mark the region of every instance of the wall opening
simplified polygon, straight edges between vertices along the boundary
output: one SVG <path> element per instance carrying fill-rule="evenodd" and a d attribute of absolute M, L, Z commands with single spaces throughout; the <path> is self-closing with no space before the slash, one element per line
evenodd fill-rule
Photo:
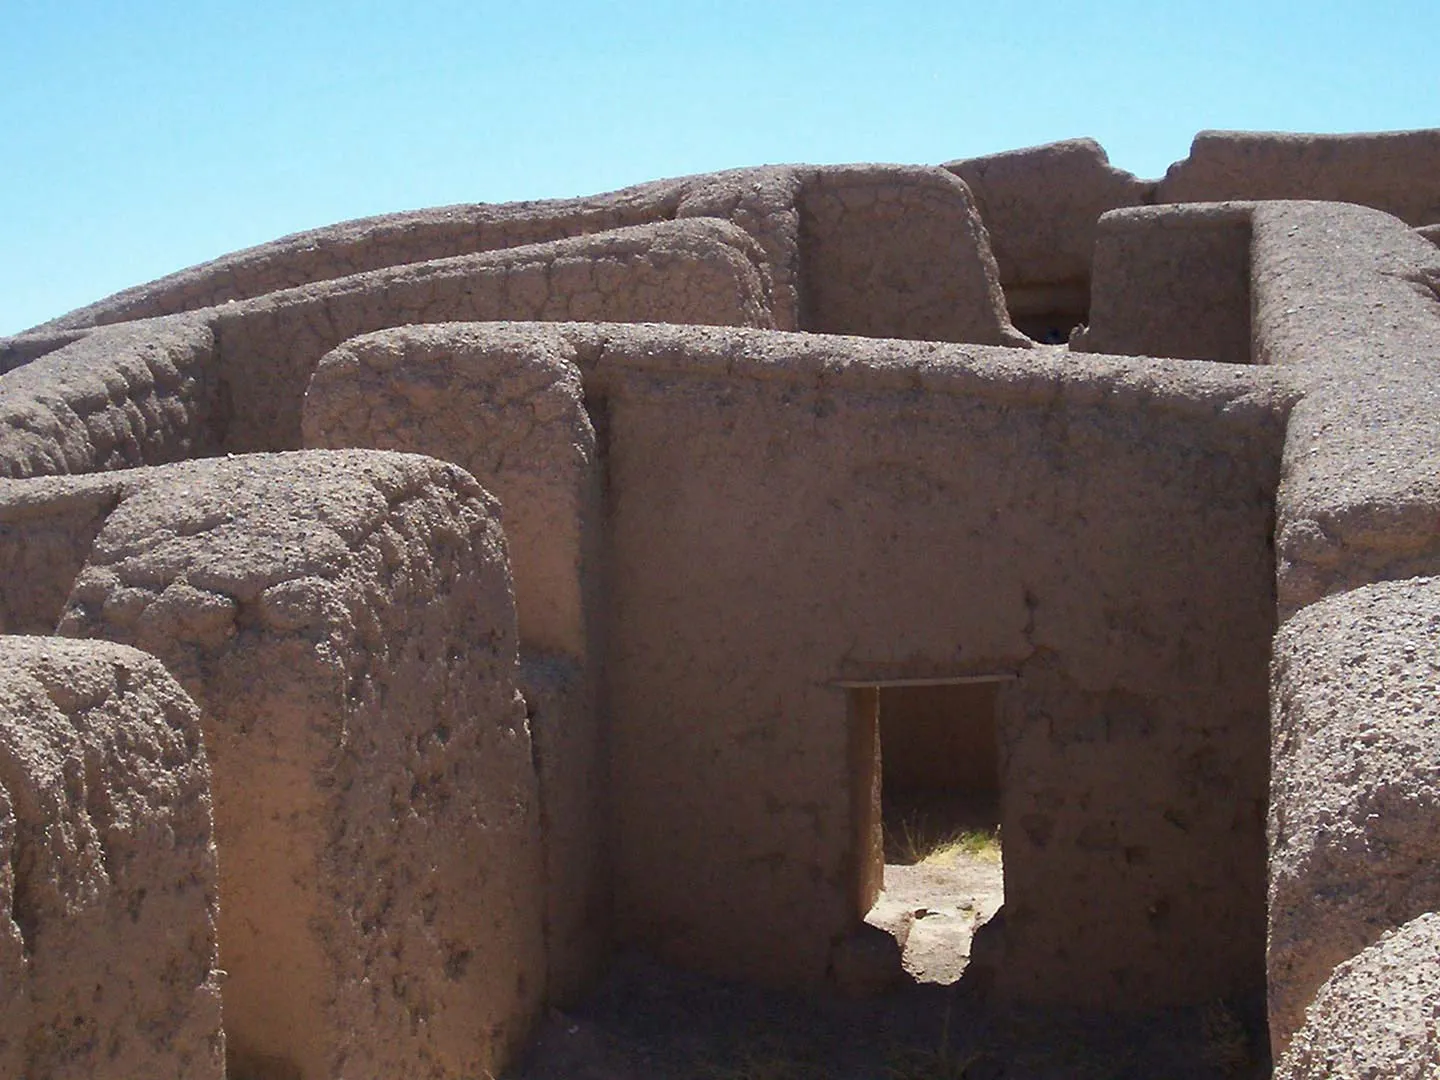
<path fill-rule="evenodd" d="M 894 936 L 901 949 L 906 973 L 918 982 L 952 984 L 968 972 L 967 981 L 981 981 L 993 976 L 985 951 L 989 933 L 976 938 L 977 931 L 995 918 L 1004 900 L 1000 818 L 1001 785 L 997 730 L 997 698 L 1007 675 L 948 680 L 918 680 L 876 684 L 854 693 L 873 695 L 877 737 L 878 819 L 884 878 L 867 910 L 866 921 Z"/>

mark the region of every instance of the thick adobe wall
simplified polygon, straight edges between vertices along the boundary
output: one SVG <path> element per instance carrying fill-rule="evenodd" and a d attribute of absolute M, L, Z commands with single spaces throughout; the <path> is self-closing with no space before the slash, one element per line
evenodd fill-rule
<path fill-rule="evenodd" d="M 1109 210 L 1152 203 L 1156 184 L 1111 166 L 1105 150 L 1092 139 L 1076 139 L 947 163 L 943 167 L 967 183 L 989 236 L 1009 312 L 1020 328 L 1040 340 L 1051 330 L 1067 335 L 1070 327 L 1087 321 L 1092 257 L 1097 219 Z"/>
<path fill-rule="evenodd" d="M 832 945 L 856 927 L 876 845 L 856 821 L 871 813 L 871 775 L 856 767 L 855 747 L 875 744 L 839 681 L 1014 672 L 1000 709 L 1007 875 L 1013 883 L 1007 990 L 1023 998 L 1121 1005 L 1195 999 L 1258 985 L 1263 978 L 1266 649 L 1273 622 L 1268 530 L 1287 395 L 1267 373 L 1099 358 L 1037 359 L 1034 353 L 700 328 L 541 326 L 488 329 L 506 347 L 542 351 L 570 342 L 585 374 L 588 405 L 606 416 L 609 616 L 605 665 L 617 838 L 616 905 L 619 937 L 713 972 L 794 984 L 823 978 Z"/>
<path fill-rule="evenodd" d="M 60 1080 L 117 1076 L 222 1080 L 224 1053 L 216 943 L 217 883 L 208 773 L 197 707 L 154 658 L 122 645 L 33 637 L 0 637 L 0 1075 Z"/>
<path fill-rule="evenodd" d="M 674 330 L 665 349 L 617 327 L 594 371 L 608 411 L 612 618 L 608 636 L 620 934 L 678 960 L 736 976 L 795 982 L 821 978 L 831 942 L 856 926 L 853 886 L 865 857 L 849 827 L 854 776 L 843 680 L 1017 672 L 999 704 L 1009 936 L 1003 990 L 1019 998 L 1123 1007 L 1185 1001 L 1258 987 L 1263 979 L 1267 644 L 1273 625 L 1268 535 L 1285 397 L 1256 372 L 1187 372 L 1175 365 L 1036 361 L 1028 354 Z"/>
<path fill-rule="evenodd" d="M 914 167 L 839 166 L 819 169 L 809 177 L 800 200 L 800 233 L 802 276 L 800 325 L 806 330 L 823 333 L 1020 346 L 1030 342 L 1011 327 L 988 239 L 967 187 L 941 170 Z"/>
<path fill-rule="evenodd" d="M 131 470 L 79 476 L 41 477 L 22 481 L 0 480 L 0 634 L 46 635 L 54 632 L 76 577 L 87 560 L 93 542 L 135 475 Z"/>
<path fill-rule="evenodd" d="M 1274 641 L 1272 767 L 1270 822 L 1269 984 L 1271 1036 L 1278 1059 L 1303 1021 L 1305 1008 L 1338 965 L 1375 943 L 1381 934 L 1440 907 L 1440 705 L 1435 698 L 1435 637 L 1440 625 L 1440 580 L 1420 578 L 1365 586 L 1312 604 L 1285 621 Z"/>
<path fill-rule="evenodd" d="M 1320 200 L 1360 204 L 1387 212 L 1414 226 L 1440 223 L 1440 128 L 1411 131 L 1355 134 L 1299 134 L 1264 132 L 1202 131 L 1194 138 L 1189 156 L 1171 166 L 1157 187 L 1156 203 L 1212 202 L 1232 200 Z"/>
<path fill-rule="evenodd" d="M 1282 617 L 1328 594 L 1368 583 L 1440 572 L 1440 537 L 1433 525 L 1440 508 L 1440 305 L 1440 252 L 1391 216 L 1357 206 L 1299 202 L 1258 204 L 1253 211 L 1254 348 L 1257 362 L 1285 368 L 1306 391 L 1291 418 L 1276 525 L 1279 602 Z"/>
<path fill-rule="evenodd" d="M 1433 1076 L 1440 1057 L 1440 1036 L 1435 1019 L 1440 1012 L 1440 913 L 1430 913 L 1384 935 L 1378 942 L 1338 967 L 1326 982 L 1307 1011 L 1305 1023 L 1275 1070 L 1276 1080 L 1360 1080 L 1380 1076 L 1402 1080 L 1424 1080 Z"/>
<path fill-rule="evenodd" d="M 325 353 L 353 336 L 393 326 L 471 319 L 603 320 L 770 326 L 768 283 L 762 253 L 744 232 L 727 223 L 707 219 L 655 225 L 432 263 L 400 267 L 323 283 L 215 309 L 215 328 L 234 412 L 222 445 L 232 452 L 299 447 L 302 398 L 310 376 Z"/>
<path fill-rule="evenodd" d="M 769 309 L 776 328 L 840 332 L 855 326 L 872 335 L 1025 344 L 1010 326 L 1002 304 L 984 316 L 994 297 L 993 264 L 967 189 L 940 169 L 903 166 L 770 166 L 665 180 L 587 199 L 452 207 L 342 223 L 230 255 L 100 301 L 0 345 L 0 363 L 21 363 L 62 335 L 96 325 L 201 309 L 382 271 L 634 227 L 701 218 L 720 218 L 743 229 L 763 250 L 771 281 Z M 728 323 L 735 320 L 676 317 L 672 321 Z M 514 309 L 509 317 L 551 317 Z M 931 215 L 934 221 L 907 220 L 914 213 Z M 614 312 L 573 317 L 620 318 Z"/>
<path fill-rule="evenodd" d="M 306 447 L 368 447 L 424 453 L 462 466 L 501 502 L 514 579 L 522 663 L 522 685 L 535 743 L 545 848 L 548 981 L 552 1000 L 569 1000 L 595 979 L 609 942 L 605 756 L 596 706 L 595 637 L 600 580 L 601 488 L 596 436 L 586 409 L 576 346 L 561 337 L 490 325 L 446 324 L 388 330 L 350 340 L 321 359 L 306 394 L 303 430 Z"/>
<path fill-rule="evenodd" d="M 61 633 L 134 642 L 159 656 L 201 706 L 212 765 L 221 893 L 220 934 L 231 1077 L 364 1075 L 458 1077 L 499 1070 L 526 1037 L 544 991 L 541 872 L 530 739 L 515 684 L 516 650 L 513 605 L 497 506 L 461 469 L 425 458 L 371 452 L 319 452 L 215 459 L 143 471 L 105 522 L 59 622 Z"/>
<path fill-rule="evenodd" d="M 44 354 L 0 376 L 0 477 L 14 478 L 61 473 L 81 473 L 165 463 L 214 452 L 212 425 L 217 406 L 216 345 L 211 328 L 203 318 L 191 317 L 108 328 Z"/>
<path fill-rule="evenodd" d="M 1076 351 L 1203 360 L 1242 364 L 1251 362 L 1251 208 L 1249 204 L 1138 207 L 1105 213 L 1096 226 L 1089 326 L 1071 341 Z"/>

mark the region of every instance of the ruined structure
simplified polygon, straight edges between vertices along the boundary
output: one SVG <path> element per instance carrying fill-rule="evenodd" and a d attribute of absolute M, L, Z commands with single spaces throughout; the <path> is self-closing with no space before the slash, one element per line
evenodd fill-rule
<path fill-rule="evenodd" d="M 1123 1010 L 1198 1003 L 1266 988 L 1279 1073 L 1297 1077 L 1433 1067 L 1440 875 L 1440 298 L 1440 131 L 1339 137 L 1209 133 L 1157 184 L 1115 170 L 1084 140 L 943 166 L 768 167 L 650 184 L 598 198 L 416 212 L 324 228 L 194 267 L 0 342 L 0 726 L 0 1072 L 90 1076 L 322 1077 L 465 1077 L 504 1067 L 545 1005 L 582 995 L 619 943 L 707 972 L 783 985 L 819 985 L 879 891 L 880 696 L 918 684 L 992 709 L 1005 848 L 1006 919 L 995 992 L 1014 1000 Z M 1375 980 L 1405 969 L 1403 1026 L 1336 1047 L 1329 1026 L 1377 1024 Z"/>

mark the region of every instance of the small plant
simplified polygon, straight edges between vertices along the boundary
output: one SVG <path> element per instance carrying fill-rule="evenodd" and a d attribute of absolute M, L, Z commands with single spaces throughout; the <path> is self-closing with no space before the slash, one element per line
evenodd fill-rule
<path fill-rule="evenodd" d="M 942 828 L 933 827 L 923 816 L 912 815 L 901 820 L 895 828 L 886 828 L 885 843 L 886 861 L 903 865 L 951 866 L 961 856 L 999 862 L 1001 857 L 999 830 Z"/>

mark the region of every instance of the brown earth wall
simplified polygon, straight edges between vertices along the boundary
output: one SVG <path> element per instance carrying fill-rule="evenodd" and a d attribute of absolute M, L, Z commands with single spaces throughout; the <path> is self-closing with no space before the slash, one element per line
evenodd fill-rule
<path fill-rule="evenodd" d="M 136 643 L 161 658 L 201 706 L 212 765 L 221 893 L 220 933 L 230 1077 L 369 1075 L 458 1079 L 500 1069 L 524 1042 L 544 994 L 543 881 L 529 731 L 515 686 L 516 644 L 511 588 L 496 504 L 459 468 L 415 456 L 350 451 L 214 459 L 141 471 L 104 523 L 60 621 L 60 632 Z"/>
<path fill-rule="evenodd" d="M 177 319 L 107 328 L 48 353 L 0 376 L 0 477 L 16 478 L 57 473 L 80 473 L 166 463 L 214 452 L 212 432 L 218 387 L 215 338 L 205 318 L 184 315 Z"/>
<path fill-rule="evenodd" d="M 239 252 L 111 297 L 0 344 L 0 370 L 23 363 L 74 332 L 93 326 L 225 305 L 312 285 L 640 226 L 707 218 L 729 221 L 753 238 L 768 265 L 770 322 L 778 328 L 1025 345 L 1006 318 L 986 237 L 966 186 L 939 168 L 856 164 L 852 166 L 770 166 L 662 181 L 588 199 L 452 207 L 347 222 Z M 549 317 L 516 308 L 509 317 Z M 677 317 L 674 321 L 734 321 Z M 592 312 L 588 318 L 617 316 Z"/>
<path fill-rule="evenodd" d="M 854 752 L 841 679 L 920 677 L 1018 670 L 1000 706 L 1008 876 L 1016 883 L 1007 989 L 1020 997 L 1114 1004 L 1188 1000 L 1259 985 L 1263 950 L 1266 641 L 1273 623 L 1266 539 L 1286 395 L 1266 374 L 1097 357 L 1062 364 L 1028 353 L 687 328 L 537 327 L 496 329 L 519 349 L 546 335 L 576 343 L 591 404 L 607 417 L 611 617 L 607 666 L 617 840 L 617 914 L 620 937 L 715 972 L 794 983 L 823 977 L 831 944 L 858 923 L 857 888 L 870 855 L 853 829 Z"/>
<path fill-rule="evenodd" d="M 1155 202 L 1164 203 L 1306 199 L 1353 203 L 1382 210 L 1414 226 L 1440 223 L 1440 128 L 1411 131 L 1355 134 L 1299 134 L 1264 132 L 1202 131 L 1194 138 L 1189 156 L 1171 166 L 1156 192 Z"/>
<path fill-rule="evenodd" d="M 112 643 L 0 636 L 0 1076 L 57 1080 L 142 1076 L 175 1080 L 222 1080 L 224 1057 L 216 931 L 218 894 L 209 779 L 197 707 L 153 657 Z"/>
<path fill-rule="evenodd" d="M 1335 967 L 1373 944 L 1382 934 L 1440 906 L 1440 708 L 1435 696 L 1436 634 L 1440 626 L 1440 581 L 1418 578 L 1366 586 L 1321 600 L 1288 619 L 1275 639 L 1272 696 L 1272 781 L 1270 814 L 1269 991 L 1271 1038 L 1278 1058 L 1304 1020 L 1304 1010 Z"/>
<path fill-rule="evenodd" d="M 306 393 L 303 429 L 307 447 L 371 447 L 423 453 L 461 465 L 501 502 L 515 585 L 524 691 L 535 741 L 547 869 L 547 935 L 551 999 L 568 1001 L 596 978 L 610 938 L 605 759 L 597 711 L 594 639 L 601 582 L 600 464 L 574 346 L 558 337 L 485 326 L 443 324 L 384 331 L 354 339 L 323 357 Z"/>
<path fill-rule="evenodd" d="M 805 187 L 800 202 L 800 233 L 802 260 L 801 326 L 811 332 L 1021 346 L 1030 343 L 1009 325 L 999 279 L 985 231 L 966 186 L 940 169 L 848 166 L 818 169 Z"/>
<path fill-rule="evenodd" d="M 1273 625 L 1267 540 L 1284 410 L 1249 375 L 1200 375 L 1157 364 L 1046 372 L 1006 367 L 1026 354 L 865 352 L 825 341 L 793 342 L 777 337 L 752 344 L 729 375 L 625 370 L 616 338 L 606 343 L 613 610 L 609 653 L 620 933 L 676 959 L 728 974 L 780 981 L 819 979 L 832 941 L 856 924 L 848 887 L 859 871 L 851 834 L 845 698 L 831 680 L 1019 670 L 1000 704 L 1009 951 L 1002 973 L 1006 993 L 1032 1000 L 1144 1007 L 1253 989 L 1263 981 L 1267 641 Z M 1195 403 L 1195 379 L 1250 401 L 1244 422 Z"/>
<path fill-rule="evenodd" d="M 947 163 L 944 167 L 968 184 L 990 238 L 1010 314 L 1020 327 L 1032 333 L 1049 322 L 1059 329 L 1087 321 L 1092 257 L 1097 219 L 1109 210 L 1153 202 L 1155 184 L 1111 166 L 1103 148 L 1092 139 L 1076 139 Z"/>
<path fill-rule="evenodd" d="M 1334 204 L 1293 202 L 1255 205 L 1253 232 L 1254 349 L 1258 362 L 1283 368 L 1306 393 L 1292 415 L 1285 453 L 1285 478 L 1278 497 L 1276 533 L 1281 618 L 1322 596 L 1371 582 L 1440 573 L 1440 535 L 1433 526 L 1440 511 L 1440 250 L 1392 217 L 1367 208 Z"/>
<path fill-rule="evenodd" d="M 1251 362 L 1250 240 L 1250 205 L 1145 206 L 1105 213 L 1096 227 L 1089 327 L 1071 342 L 1074 350 L 1127 355 L 1160 356 L 1243 364 Z"/>

